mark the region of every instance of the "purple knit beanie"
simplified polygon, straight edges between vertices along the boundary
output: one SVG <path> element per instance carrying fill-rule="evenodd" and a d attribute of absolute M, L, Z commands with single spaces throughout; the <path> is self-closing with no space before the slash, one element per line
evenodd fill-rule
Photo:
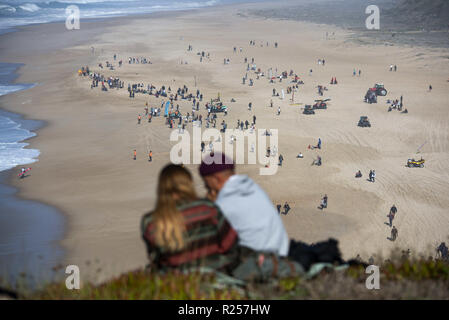
<path fill-rule="evenodd" d="M 234 166 L 233 160 L 222 153 L 217 152 L 206 156 L 203 160 L 199 168 L 199 172 L 201 176 L 205 176 L 213 174 L 222 171 L 230 169 L 233 170 Z"/>

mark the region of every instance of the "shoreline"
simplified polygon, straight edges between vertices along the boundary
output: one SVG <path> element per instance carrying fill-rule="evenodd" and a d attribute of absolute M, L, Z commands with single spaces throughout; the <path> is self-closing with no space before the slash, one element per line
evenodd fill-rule
<path fill-rule="evenodd" d="M 186 33 L 186 41 L 198 41 L 197 51 L 213 40 L 213 35 L 199 28 L 210 25 L 222 39 L 213 43 L 213 53 L 221 57 L 225 47 L 233 44 L 222 31 L 231 32 L 219 21 L 191 22 L 192 17 L 217 19 L 220 15 L 214 7 L 201 10 L 190 10 L 186 13 L 166 12 L 165 18 L 174 14 L 180 20 L 172 22 L 180 29 L 157 27 L 162 18 L 150 14 L 138 19 L 134 17 L 108 18 L 86 32 L 86 38 L 79 37 L 73 42 L 53 43 L 48 53 L 37 51 L 37 60 L 24 66 L 19 78 L 30 79 L 43 78 L 42 84 L 23 93 L 24 98 L 14 95 L 4 99 L 18 104 L 19 100 L 35 98 L 40 109 L 22 109 L 25 119 L 34 114 L 48 122 L 33 139 L 33 145 L 45 148 L 45 153 L 40 155 L 38 165 L 42 172 L 32 172 L 42 184 L 32 181 L 28 187 L 18 190 L 17 195 L 26 199 L 55 197 L 50 206 L 57 208 L 67 220 L 62 246 L 67 254 L 66 261 L 92 269 L 98 252 L 106 259 L 100 263 L 116 264 L 117 270 L 108 270 L 101 278 L 107 278 L 126 268 L 130 269 L 141 265 L 145 261 L 143 245 L 134 230 L 143 211 L 154 204 L 154 182 L 150 180 L 167 160 L 159 155 L 152 166 L 139 162 L 135 165 L 129 165 L 128 148 L 136 144 L 143 149 L 146 139 L 152 138 L 152 144 L 158 146 L 160 155 L 166 153 L 166 128 L 162 125 L 154 125 L 162 134 L 148 133 L 134 127 L 135 113 L 141 110 L 145 99 L 130 100 L 113 92 L 106 94 L 88 89 L 86 81 L 75 75 L 75 71 L 86 61 L 96 69 L 96 62 L 110 59 L 111 53 L 117 51 L 123 56 L 147 54 L 156 59 L 154 65 L 148 67 L 149 71 L 127 65 L 124 78 L 128 83 L 141 78 L 159 83 L 168 83 L 170 75 L 176 74 L 177 83 L 189 83 L 192 72 L 200 74 L 199 83 L 207 83 L 207 98 L 215 93 L 217 88 L 223 87 L 227 99 L 235 96 L 237 100 L 236 110 L 244 116 L 244 103 L 248 97 L 254 97 L 261 111 L 266 102 L 233 82 L 240 71 L 231 64 L 230 71 L 234 78 L 210 64 L 199 65 L 191 56 L 186 70 L 177 69 L 176 59 L 186 53 L 178 44 L 179 35 Z M 352 176 L 354 161 L 345 154 L 338 153 L 340 148 L 354 153 L 361 147 L 379 157 L 381 149 L 368 133 L 358 142 L 351 124 L 343 123 L 344 128 L 352 135 L 336 130 L 323 134 L 314 126 L 313 120 L 326 128 L 341 116 L 333 110 L 311 119 L 299 118 L 285 105 L 285 112 L 292 118 L 282 118 L 287 128 L 283 136 L 292 139 L 284 143 L 285 150 L 295 150 L 299 141 L 306 146 L 317 135 L 323 135 L 329 143 L 329 167 L 315 173 L 318 181 L 311 180 L 307 166 L 298 164 L 302 173 L 287 162 L 286 173 L 281 173 L 273 185 L 279 190 L 270 190 L 270 198 L 278 202 L 288 198 L 298 203 L 292 210 L 293 214 L 283 219 L 290 234 L 296 237 L 307 236 L 308 241 L 334 233 L 347 237 L 340 243 L 353 250 L 348 233 L 366 224 L 345 213 L 358 207 L 350 202 L 357 197 L 364 197 L 368 199 L 362 208 L 370 218 L 378 224 L 377 209 L 389 206 L 385 190 L 377 191 L 372 185 L 353 184 L 345 175 Z M 313 38 L 327 26 L 312 27 L 307 24 L 286 23 L 280 22 L 279 33 L 271 36 L 288 40 L 282 33 L 290 26 L 304 26 L 306 33 L 300 40 L 312 42 L 311 48 L 289 43 L 311 63 L 317 57 L 312 45 L 330 46 Z M 316 216 L 314 198 L 321 192 L 326 184 L 332 201 L 340 196 L 352 195 L 339 204 L 333 203 L 334 209 L 326 214 L 329 218 Z M 286 49 L 280 59 L 273 55 L 257 52 L 253 49 L 254 54 L 270 60 L 266 63 L 262 60 L 263 68 L 274 65 L 287 68 L 288 64 L 280 60 L 284 56 L 300 66 L 294 68 L 305 70 L 308 64 L 295 61 L 295 55 Z M 235 18 L 234 10 L 229 10 L 235 25 L 246 27 L 249 35 L 237 37 L 234 43 L 241 43 L 255 34 L 252 28 L 263 27 L 260 21 Z M 346 104 L 353 108 L 358 108 L 359 99 L 351 99 L 343 105 L 344 95 L 334 89 L 332 97 L 343 116 L 353 116 Z M 310 190 L 293 189 L 283 193 L 281 187 L 285 183 L 297 184 L 294 174 L 310 184 Z M 372 108 L 369 113 L 379 124 L 392 122 L 377 108 Z M 58 36 L 57 25 L 44 24 L 39 26 L 25 27 L 24 34 L 41 29 L 52 30 Z M 377 72 L 380 62 L 370 69 L 363 54 L 357 50 L 356 55 L 368 74 Z M 331 47 L 328 56 L 349 66 L 344 55 Z M 115 44 L 112 29 L 130 37 L 129 42 Z M 345 93 L 350 97 L 359 93 L 345 84 L 355 80 L 342 75 Z M 393 95 L 401 94 L 403 90 L 393 86 L 393 74 L 379 75 L 389 81 Z M 90 55 L 86 44 L 98 41 L 100 47 L 98 55 Z M 263 125 L 278 125 L 264 112 L 257 115 Z M 359 237 L 367 241 L 379 227 L 374 226 Z M 407 150 L 402 144 L 392 157 L 403 157 Z M 362 157 L 356 159 L 356 164 L 379 166 L 371 159 L 365 164 Z M 131 34 L 135 30 L 145 30 L 146 24 L 152 33 Z M 331 66 L 331 72 L 342 74 L 346 71 Z M 396 119 L 398 123 L 408 130 L 406 120 Z M 267 190 L 271 181 L 258 181 Z M 393 182 L 381 181 L 381 186 L 395 186 Z M 373 79 L 363 80 L 362 87 L 370 85 Z M 244 167 L 243 173 L 255 172 L 252 167 Z M 305 93 L 303 100 L 315 98 L 312 94 Z M 48 74 L 38 72 L 35 68 L 48 69 Z M 381 166 L 387 172 L 390 159 Z M 375 131 L 382 138 L 387 138 L 388 134 Z M 327 80 L 324 69 L 317 72 Z M 411 105 L 419 113 L 417 106 L 421 99 Z M 411 88 L 417 87 L 416 81 L 408 83 Z M 405 207 L 407 200 L 404 196 L 400 203 Z M 302 121 L 299 129 L 294 121 Z M 332 160 L 332 151 L 339 156 Z M 79 128 L 73 125 L 72 120 L 79 123 Z M 133 46 L 133 41 L 145 46 Z M 149 177 L 143 181 L 142 172 Z M 417 118 L 411 118 L 410 122 L 414 124 Z M 309 84 L 305 90 L 313 90 Z M 78 141 L 73 135 L 81 135 Z M 444 205 L 444 199 L 436 203 Z M 388 145 L 390 151 L 395 147 Z M 71 91 L 64 89 L 68 85 Z"/>
<path fill-rule="evenodd" d="M 0 241 L 1 250 L 0 255 L 1 268 L 0 275 L 3 279 L 14 286 L 19 285 L 17 281 L 21 280 L 21 285 L 25 284 L 33 288 L 54 278 L 58 275 L 51 269 L 60 264 L 64 256 L 62 249 L 57 243 L 63 239 L 64 233 L 64 216 L 57 209 L 46 204 L 41 200 L 22 199 L 18 194 L 20 189 L 17 185 L 17 167 L 29 165 L 39 161 L 39 154 L 33 162 L 16 166 L 0 172 L 0 199 L 2 199 L 0 206 L 2 231 Z M 33 139 L 38 136 L 37 131 L 46 125 L 46 121 L 40 120 L 26 119 L 24 115 L 0 109 L 0 116 L 15 122 L 33 135 L 14 143 L 28 143 L 23 149 L 29 149 Z M 7 77 L 5 85 L 24 85 L 23 89 L 4 94 L 2 97 L 11 93 L 23 91 L 32 88 L 36 84 L 23 84 L 16 81 L 19 77 L 18 71 L 23 64 L 6 64 L 5 68 L 11 67 L 15 69 Z M 26 217 L 32 212 L 33 217 Z"/>

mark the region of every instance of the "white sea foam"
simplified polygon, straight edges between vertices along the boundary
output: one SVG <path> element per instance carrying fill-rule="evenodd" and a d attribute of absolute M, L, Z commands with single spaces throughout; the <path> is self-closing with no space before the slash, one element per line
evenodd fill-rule
<path fill-rule="evenodd" d="M 16 8 L 13 7 L 8 5 L 0 5 L 0 12 L 5 12 L 14 13 L 16 12 Z"/>
<path fill-rule="evenodd" d="M 66 17 L 65 9 L 68 5 L 73 4 L 78 5 L 80 9 L 81 18 L 100 18 L 157 12 L 158 11 L 169 11 L 189 9 L 194 9 L 216 5 L 221 2 L 237 1 L 239 0 L 138 0 L 20 0 L 12 1 L 0 4 L 0 29 L 8 29 L 17 26 L 41 23 L 64 21 Z"/>
<path fill-rule="evenodd" d="M 35 12 L 41 9 L 40 7 L 33 3 L 25 3 L 27 4 L 20 5 L 19 8 L 25 11 L 31 12 Z"/>
<path fill-rule="evenodd" d="M 29 144 L 21 141 L 23 141 L 36 135 L 36 134 L 24 128 L 20 124 L 6 116 L 0 115 L 0 171 L 11 169 L 19 165 L 29 164 L 35 162 L 40 153 L 38 149 L 24 149 Z M 30 87 L 25 85 L 0 85 L 0 96 L 23 89 Z"/>
<path fill-rule="evenodd" d="M 24 85 L 0 85 L 0 96 L 6 95 L 6 94 L 21 90 L 28 88 L 30 86 Z"/>

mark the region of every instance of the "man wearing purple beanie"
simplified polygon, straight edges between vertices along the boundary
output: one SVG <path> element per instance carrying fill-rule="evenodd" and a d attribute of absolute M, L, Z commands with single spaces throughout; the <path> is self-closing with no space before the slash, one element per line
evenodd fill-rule
<path fill-rule="evenodd" d="M 240 245 L 259 252 L 265 252 L 274 253 L 280 256 L 284 257 L 288 255 L 289 247 L 289 239 L 280 217 L 268 196 L 252 179 L 245 175 L 236 175 L 233 160 L 220 153 L 208 155 L 202 162 L 199 169 L 200 174 L 204 180 L 208 191 L 208 197 L 218 205 L 234 229 L 237 231 Z"/>

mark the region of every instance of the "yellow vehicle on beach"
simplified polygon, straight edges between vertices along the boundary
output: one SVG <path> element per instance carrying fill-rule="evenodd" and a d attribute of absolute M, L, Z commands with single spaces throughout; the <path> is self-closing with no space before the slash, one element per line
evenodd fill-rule
<path fill-rule="evenodd" d="M 418 167 L 423 168 L 424 166 L 424 164 L 425 160 L 421 158 L 420 160 L 410 159 L 408 159 L 407 163 L 407 167 L 411 168 L 412 167 Z"/>

